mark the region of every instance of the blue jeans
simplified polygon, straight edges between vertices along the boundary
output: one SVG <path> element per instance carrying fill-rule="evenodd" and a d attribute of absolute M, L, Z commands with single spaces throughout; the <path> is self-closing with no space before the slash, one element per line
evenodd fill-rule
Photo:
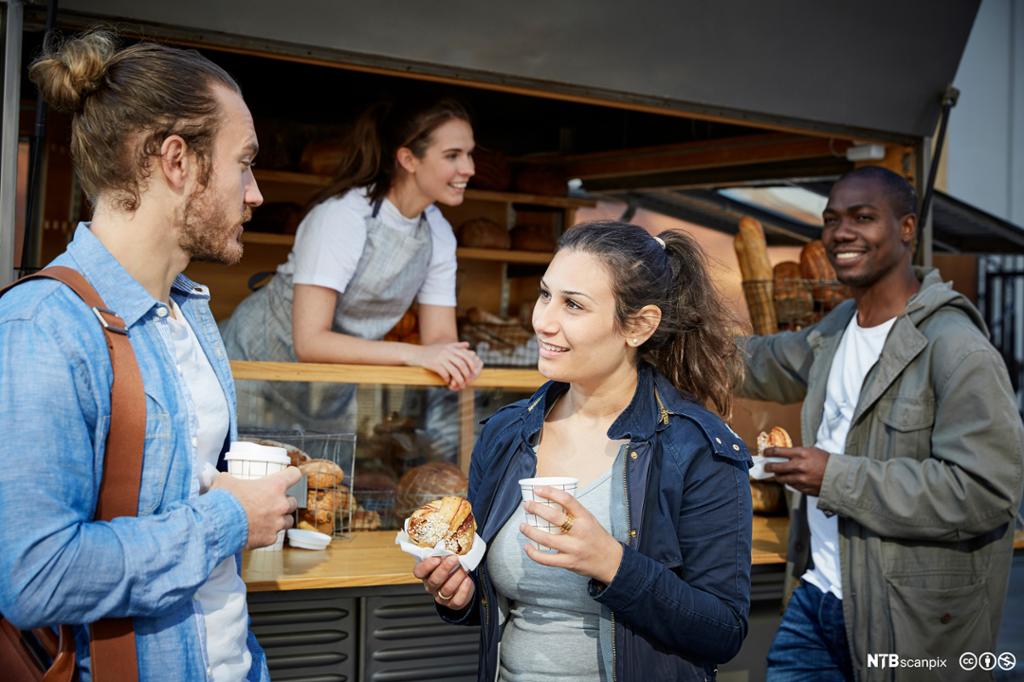
<path fill-rule="evenodd" d="M 826 682 L 834 680 L 840 682 L 853 679 L 852 663 L 844 625 L 842 602 L 831 593 L 825 593 L 810 583 L 803 582 L 792 594 L 768 654 L 766 678 L 768 682 Z"/>

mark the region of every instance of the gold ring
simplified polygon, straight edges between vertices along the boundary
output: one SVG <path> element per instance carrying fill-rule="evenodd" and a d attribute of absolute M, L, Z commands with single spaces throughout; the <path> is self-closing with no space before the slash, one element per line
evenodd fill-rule
<path fill-rule="evenodd" d="M 568 534 L 571 530 L 574 524 L 575 518 L 570 512 L 566 511 L 564 519 L 560 526 L 563 534 Z"/>
<path fill-rule="evenodd" d="M 439 590 L 437 594 L 437 595 L 441 600 L 446 602 L 451 600 L 454 596 L 455 595 L 445 595 L 442 590 Z"/>

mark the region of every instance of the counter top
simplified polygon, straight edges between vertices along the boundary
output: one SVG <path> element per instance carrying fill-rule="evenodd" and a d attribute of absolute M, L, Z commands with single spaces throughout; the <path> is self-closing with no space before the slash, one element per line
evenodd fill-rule
<path fill-rule="evenodd" d="M 246 552 L 243 561 L 243 577 L 250 592 L 419 584 L 412 574 L 414 558 L 402 552 L 394 542 L 396 531 L 353 532 L 351 539 L 335 539 L 325 551 L 310 551 L 286 547 L 283 551 Z M 783 517 L 766 517 L 754 515 L 754 524 L 752 564 L 779 564 L 784 562 L 787 528 L 787 519 Z"/>

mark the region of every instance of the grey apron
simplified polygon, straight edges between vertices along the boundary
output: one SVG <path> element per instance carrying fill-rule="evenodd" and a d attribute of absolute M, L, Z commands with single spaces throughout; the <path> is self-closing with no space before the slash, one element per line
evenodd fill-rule
<path fill-rule="evenodd" d="M 411 235 L 387 226 L 378 216 L 381 204 L 377 202 L 371 215 L 366 217 L 366 241 L 355 271 L 343 294 L 338 296 L 332 327 L 334 331 L 366 339 L 380 340 L 398 321 L 413 302 L 427 276 L 432 253 L 430 228 L 424 215 Z M 239 423 L 241 427 L 296 428 L 325 432 L 355 432 L 355 385 L 290 382 L 239 381 L 237 385 Z M 292 336 L 293 283 L 291 274 L 277 273 L 268 285 L 245 298 L 221 330 L 231 359 L 296 362 Z"/>

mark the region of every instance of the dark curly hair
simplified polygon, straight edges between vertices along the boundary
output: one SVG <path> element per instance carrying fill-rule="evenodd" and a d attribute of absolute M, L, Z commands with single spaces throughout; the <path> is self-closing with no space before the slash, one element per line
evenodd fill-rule
<path fill-rule="evenodd" d="M 739 323 L 722 301 L 708 273 L 705 255 L 697 243 L 682 231 L 670 230 L 659 233 L 657 240 L 641 227 L 617 221 L 598 221 L 579 225 L 563 233 L 558 249 L 570 249 L 594 255 L 603 262 L 612 279 L 612 287 L 616 300 L 616 324 L 624 330 L 644 306 L 654 304 L 661 310 L 662 318 L 657 330 L 638 350 L 639 359 L 650 362 L 682 392 L 729 418 L 732 405 L 732 389 L 742 373 L 742 365 L 734 338 Z"/>

